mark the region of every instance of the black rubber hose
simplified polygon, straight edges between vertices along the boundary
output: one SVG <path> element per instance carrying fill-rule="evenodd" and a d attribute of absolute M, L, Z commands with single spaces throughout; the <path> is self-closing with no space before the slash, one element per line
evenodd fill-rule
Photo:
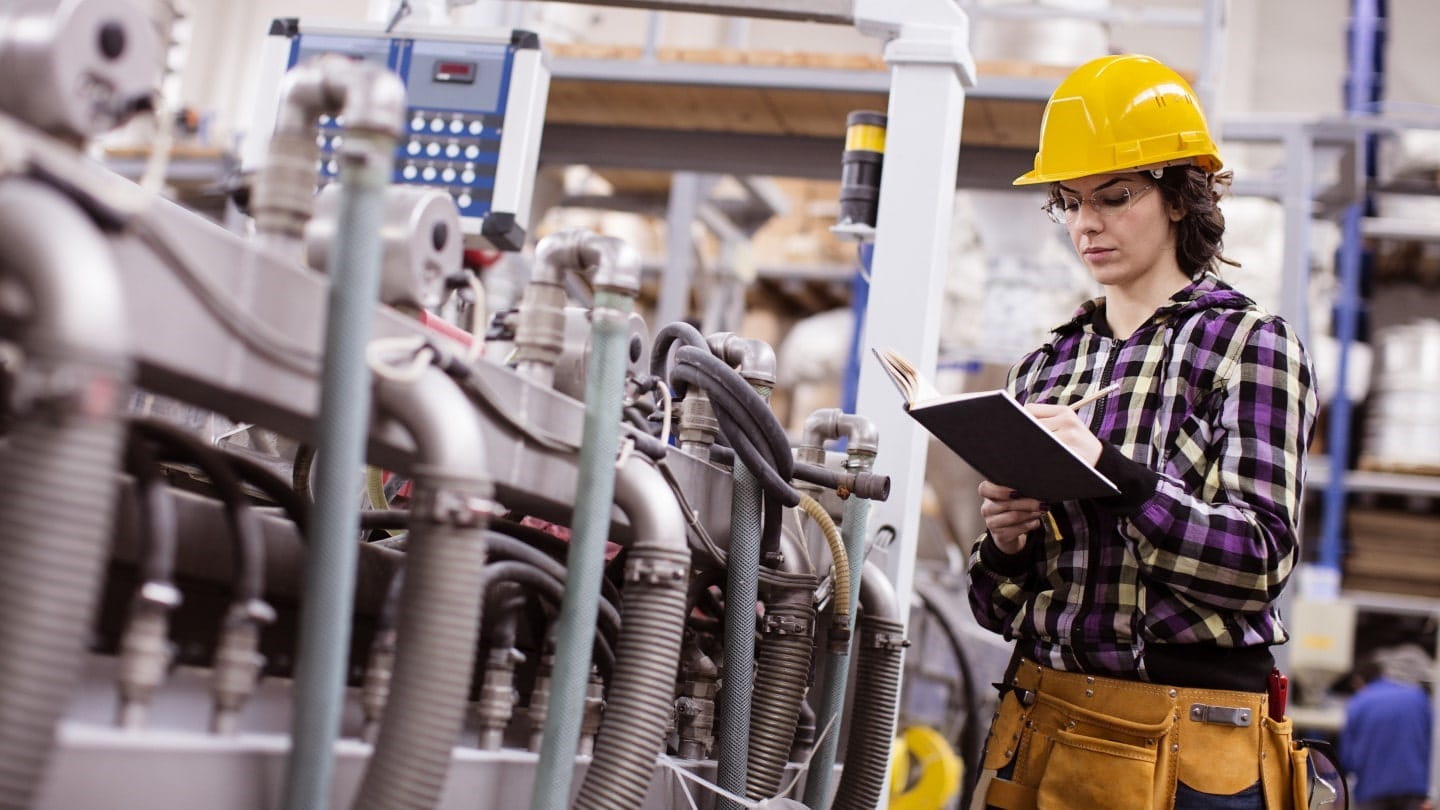
<path fill-rule="evenodd" d="M 136 482 L 138 491 L 141 571 L 143 582 L 173 584 L 174 561 L 178 545 L 176 512 L 173 498 L 161 469 L 153 443 L 132 431 L 128 438 L 125 454 L 126 467 Z"/>
<path fill-rule="evenodd" d="M 222 453 L 235 472 L 244 482 L 251 484 L 277 503 L 296 525 L 302 544 L 305 540 L 309 521 L 309 501 L 302 497 L 291 485 L 286 483 L 278 474 L 256 461 L 234 453 Z"/>
<path fill-rule="evenodd" d="M 297 447 L 292 469 L 292 489 L 307 502 L 313 501 L 313 497 L 310 487 L 310 477 L 317 449 L 311 445 L 301 445 Z"/>
<path fill-rule="evenodd" d="M 837 810 L 874 810 L 879 807 L 888 770 L 903 669 L 903 649 L 892 640 L 903 638 L 904 626 L 892 619 L 866 616 L 860 619 L 859 652 L 854 695 L 864 697 L 854 701 L 845 761 L 833 808 Z"/>
<path fill-rule="evenodd" d="M 732 399 L 717 377 L 695 365 L 679 362 L 672 372 L 672 378 L 676 383 L 701 387 L 710 394 L 712 407 L 716 414 L 722 431 L 740 458 L 756 475 L 765 491 L 778 497 L 784 505 L 793 507 L 799 504 L 799 493 L 788 483 L 793 471 L 793 461 L 788 443 L 781 432 L 780 444 L 775 444 L 773 436 L 767 435 L 766 420 L 753 417 L 756 411 L 762 412 L 777 429 L 778 423 L 763 399 L 731 370 L 732 377 L 743 386 L 748 395 L 744 400 Z M 751 438 L 752 434 L 767 438 L 766 445 L 757 445 Z M 680 353 L 693 351 L 684 346 Z"/>
<path fill-rule="evenodd" d="M 832 490 L 846 489 L 852 494 L 868 500 L 884 501 L 888 499 L 891 483 L 889 476 L 868 472 L 854 472 L 803 462 L 795 461 L 792 478 Z M 721 466 L 731 466 L 735 455 L 732 449 L 716 444 L 710 448 L 710 459 Z"/>
<path fill-rule="evenodd" d="M 360 511 L 360 529 L 367 532 L 377 530 L 403 530 L 408 528 L 410 516 L 409 510 L 397 509 L 368 509 Z"/>
<path fill-rule="evenodd" d="M 264 542 L 258 514 L 252 509 L 236 475 L 221 454 L 191 434 L 170 424 L 148 419 L 132 420 L 132 428 L 158 445 L 166 458 L 189 461 L 200 467 L 216 488 L 224 505 L 231 534 L 235 568 L 234 600 L 238 603 L 264 599 Z"/>
<path fill-rule="evenodd" d="M 628 406 L 623 409 L 623 415 L 626 422 L 633 427 L 651 435 L 655 435 L 659 426 L 650 424 L 648 419 L 639 409 L 632 405 Z"/>
<path fill-rule="evenodd" d="M 526 563 L 512 560 L 487 563 L 483 571 L 483 581 L 486 591 L 497 582 L 511 582 L 532 588 L 548 598 L 551 603 L 558 606 L 563 602 L 564 582 L 555 579 L 539 569 Z M 597 627 L 594 646 L 596 660 L 601 669 L 607 672 L 613 672 L 615 657 L 614 650 L 606 636 L 606 630 L 611 631 L 611 637 L 618 633 L 618 615 L 615 619 L 617 626 L 611 628 Z M 602 615 L 601 625 L 606 623 Z"/>
<path fill-rule="evenodd" d="M 528 600 L 527 594 L 519 584 L 501 581 L 487 587 L 485 611 L 486 621 L 482 631 L 482 648 L 514 648 L 517 642 L 518 624 L 521 613 Z"/>
<path fill-rule="evenodd" d="M 713 387 L 702 385 L 711 396 L 713 402 L 736 411 L 732 414 L 739 424 L 749 429 L 748 433 L 760 437 L 771 450 L 777 464 L 776 470 L 787 480 L 793 475 L 793 463 L 788 436 L 764 398 L 741 376 L 740 372 L 712 354 L 692 347 L 683 347 L 676 352 L 676 365 L 691 366 L 704 372 L 714 383 Z M 726 435 L 734 441 L 735 431 L 729 431 Z"/>
<path fill-rule="evenodd" d="M 546 570 L 563 582 L 566 577 L 565 566 L 568 550 L 568 542 L 542 530 L 508 520 L 496 519 L 491 521 L 487 542 L 495 543 L 495 554 L 528 561 Z M 622 604 L 623 596 L 618 587 L 607 578 L 601 581 L 602 598 L 618 609 Z M 551 562 L 541 562 L 542 556 Z"/>
<path fill-rule="evenodd" d="M 650 371 L 651 376 L 663 380 L 669 381 L 669 368 L 670 350 L 677 341 L 706 352 L 710 351 L 702 333 L 692 325 L 683 321 L 677 321 L 666 325 L 656 335 L 652 345 Z"/>

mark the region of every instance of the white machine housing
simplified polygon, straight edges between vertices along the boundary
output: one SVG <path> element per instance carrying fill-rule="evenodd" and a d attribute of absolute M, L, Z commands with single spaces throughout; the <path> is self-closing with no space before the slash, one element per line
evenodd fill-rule
<path fill-rule="evenodd" d="M 252 171 L 263 163 L 267 137 L 274 127 L 279 86 L 286 71 L 298 63 L 329 52 L 386 66 L 404 81 L 408 97 L 409 137 L 398 146 L 394 183 L 448 192 L 459 212 L 466 246 L 513 251 L 523 248 L 529 228 L 530 209 L 550 79 L 548 63 L 535 33 L 519 30 L 461 32 L 432 28 L 409 27 L 387 33 L 380 25 L 305 23 L 292 17 L 273 20 L 263 53 L 255 116 L 242 153 L 242 169 Z M 321 117 L 318 172 L 322 186 L 335 178 L 334 152 L 344 136 L 344 121 Z"/>

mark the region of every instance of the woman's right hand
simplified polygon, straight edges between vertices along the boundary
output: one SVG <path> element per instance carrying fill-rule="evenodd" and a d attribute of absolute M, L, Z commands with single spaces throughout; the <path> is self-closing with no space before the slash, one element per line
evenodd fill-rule
<path fill-rule="evenodd" d="M 982 499 L 981 514 L 988 531 L 1000 550 L 1008 554 L 1014 554 L 1024 549 L 1028 532 L 1040 528 L 1045 505 L 1035 499 L 1020 497 L 1014 490 L 985 481 L 980 484 L 978 490 Z"/>

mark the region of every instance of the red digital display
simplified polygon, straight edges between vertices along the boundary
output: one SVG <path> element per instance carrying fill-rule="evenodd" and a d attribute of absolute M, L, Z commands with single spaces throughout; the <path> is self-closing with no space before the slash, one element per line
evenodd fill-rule
<path fill-rule="evenodd" d="M 475 81 L 477 69 L 476 63 L 470 62 L 442 61 L 435 64 L 434 75 L 434 80 L 438 82 L 451 83 L 462 83 L 469 84 Z"/>

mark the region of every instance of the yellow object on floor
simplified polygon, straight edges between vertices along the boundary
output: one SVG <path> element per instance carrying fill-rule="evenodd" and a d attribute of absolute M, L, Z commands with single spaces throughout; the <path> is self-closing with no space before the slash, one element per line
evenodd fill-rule
<path fill-rule="evenodd" d="M 926 726 L 915 726 L 903 730 L 896 740 L 891 759 L 891 788 L 889 810 L 940 810 L 960 792 L 963 764 L 945 737 L 936 729 Z"/>

